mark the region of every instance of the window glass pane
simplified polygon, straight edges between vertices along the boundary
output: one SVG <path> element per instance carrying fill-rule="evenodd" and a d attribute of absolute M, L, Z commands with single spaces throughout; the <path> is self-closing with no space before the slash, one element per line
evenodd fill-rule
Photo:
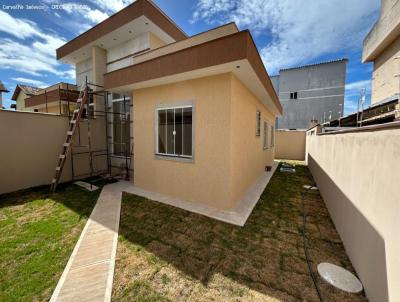
<path fill-rule="evenodd" d="M 121 119 L 119 114 L 113 114 L 113 130 L 114 150 L 114 154 L 119 155 L 121 155 L 122 151 L 122 144 L 121 146 L 122 138 L 122 134 Z M 113 112 L 116 113 L 121 113 L 121 109 L 120 102 L 114 102 L 113 105 Z"/>
<path fill-rule="evenodd" d="M 175 142 L 174 129 L 174 109 L 168 109 L 167 112 L 167 153 L 170 154 L 174 154 L 174 146 Z"/>
<path fill-rule="evenodd" d="M 130 156 L 130 116 L 129 109 L 130 111 L 129 102 L 127 98 L 125 106 L 123 101 L 114 102 L 112 103 L 113 109 L 113 136 L 114 150 L 114 154 L 124 156 Z M 128 113 L 129 114 L 125 115 L 125 108 Z"/>
<path fill-rule="evenodd" d="M 268 126 L 267 122 L 264 122 L 264 148 L 267 148 L 268 146 Z"/>
<path fill-rule="evenodd" d="M 158 123 L 159 121 L 158 130 L 158 153 L 166 153 L 166 110 L 158 110 Z"/>
<path fill-rule="evenodd" d="M 176 133 L 175 138 L 175 154 L 178 155 L 182 155 L 183 149 L 182 140 L 183 142 L 183 110 L 182 108 L 178 108 L 176 109 L 175 110 L 175 129 Z"/>
<path fill-rule="evenodd" d="M 183 143 L 183 155 L 190 156 L 192 156 L 192 108 L 183 108 L 183 133 L 182 137 Z"/>
<path fill-rule="evenodd" d="M 274 146 L 275 134 L 274 130 L 274 126 L 272 126 L 271 129 L 271 146 Z"/>

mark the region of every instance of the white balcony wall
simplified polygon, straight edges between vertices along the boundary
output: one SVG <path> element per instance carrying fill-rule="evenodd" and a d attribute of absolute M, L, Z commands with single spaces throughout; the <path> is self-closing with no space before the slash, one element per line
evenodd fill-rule
<path fill-rule="evenodd" d="M 149 33 L 144 33 L 118 45 L 114 47 L 107 50 L 107 72 L 108 72 L 128 66 L 132 64 L 133 62 L 131 57 L 125 58 L 126 57 L 134 54 L 138 52 L 146 49 L 150 47 L 149 37 Z"/>

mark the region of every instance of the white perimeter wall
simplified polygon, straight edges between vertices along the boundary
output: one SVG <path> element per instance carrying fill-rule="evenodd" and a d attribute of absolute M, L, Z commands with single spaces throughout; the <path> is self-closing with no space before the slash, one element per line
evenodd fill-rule
<path fill-rule="evenodd" d="M 336 134 L 306 136 L 308 164 L 343 242 L 346 250 L 365 288 L 366 294 L 370 301 L 400 301 L 400 149 L 400 122 L 373 127 L 369 130 Z"/>
<path fill-rule="evenodd" d="M 276 130 L 275 147 L 275 158 L 280 159 L 297 160 L 301 160 L 301 161 L 305 160 L 306 130 Z"/>

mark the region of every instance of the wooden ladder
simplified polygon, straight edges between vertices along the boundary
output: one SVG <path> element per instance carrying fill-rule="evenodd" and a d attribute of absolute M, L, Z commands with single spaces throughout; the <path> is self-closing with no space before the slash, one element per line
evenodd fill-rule
<path fill-rule="evenodd" d="M 77 102 L 77 109 L 74 110 L 73 114 L 70 119 L 65 142 L 63 144 L 62 150 L 59 156 L 57 165 L 55 171 L 55 175 L 51 183 L 50 191 L 55 192 L 57 186 L 60 180 L 62 173 L 67 157 L 71 150 L 72 146 L 73 139 L 76 131 L 78 127 L 78 124 L 81 118 L 86 105 L 88 105 L 88 90 L 87 85 L 80 93 Z"/>

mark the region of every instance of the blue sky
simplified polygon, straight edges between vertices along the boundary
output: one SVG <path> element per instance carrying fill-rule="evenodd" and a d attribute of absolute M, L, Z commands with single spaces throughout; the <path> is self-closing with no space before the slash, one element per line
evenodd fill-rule
<path fill-rule="evenodd" d="M 361 64 L 362 41 L 378 17 L 380 1 L 376 0 L 241 0 L 155 0 L 156 4 L 170 16 L 187 34 L 192 35 L 234 20 L 241 29 L 250 29 L 269 74 L 274 75 L 282 68 L 286 68 L 345 57 L 349 59 L 346 78 L 345 113 L 355 112 L 360 89 L 366 87 L 368 103 L 370 98 L 370 91 L 372 64 Z M 11 104 L 10 99 L 16 84 L 21 83 L 43 87 L 62 81 L 75 82 L 73 66 L 58 63 L 55 58 L 55 49 L 132 2 L 132 0 L 88 0 L 82 1 L 40 0 L 34 1 L 2 0 L 0 6 L 0 78 L 11 92 L 3 95 L 4 105 L 7 109 Z"/>

